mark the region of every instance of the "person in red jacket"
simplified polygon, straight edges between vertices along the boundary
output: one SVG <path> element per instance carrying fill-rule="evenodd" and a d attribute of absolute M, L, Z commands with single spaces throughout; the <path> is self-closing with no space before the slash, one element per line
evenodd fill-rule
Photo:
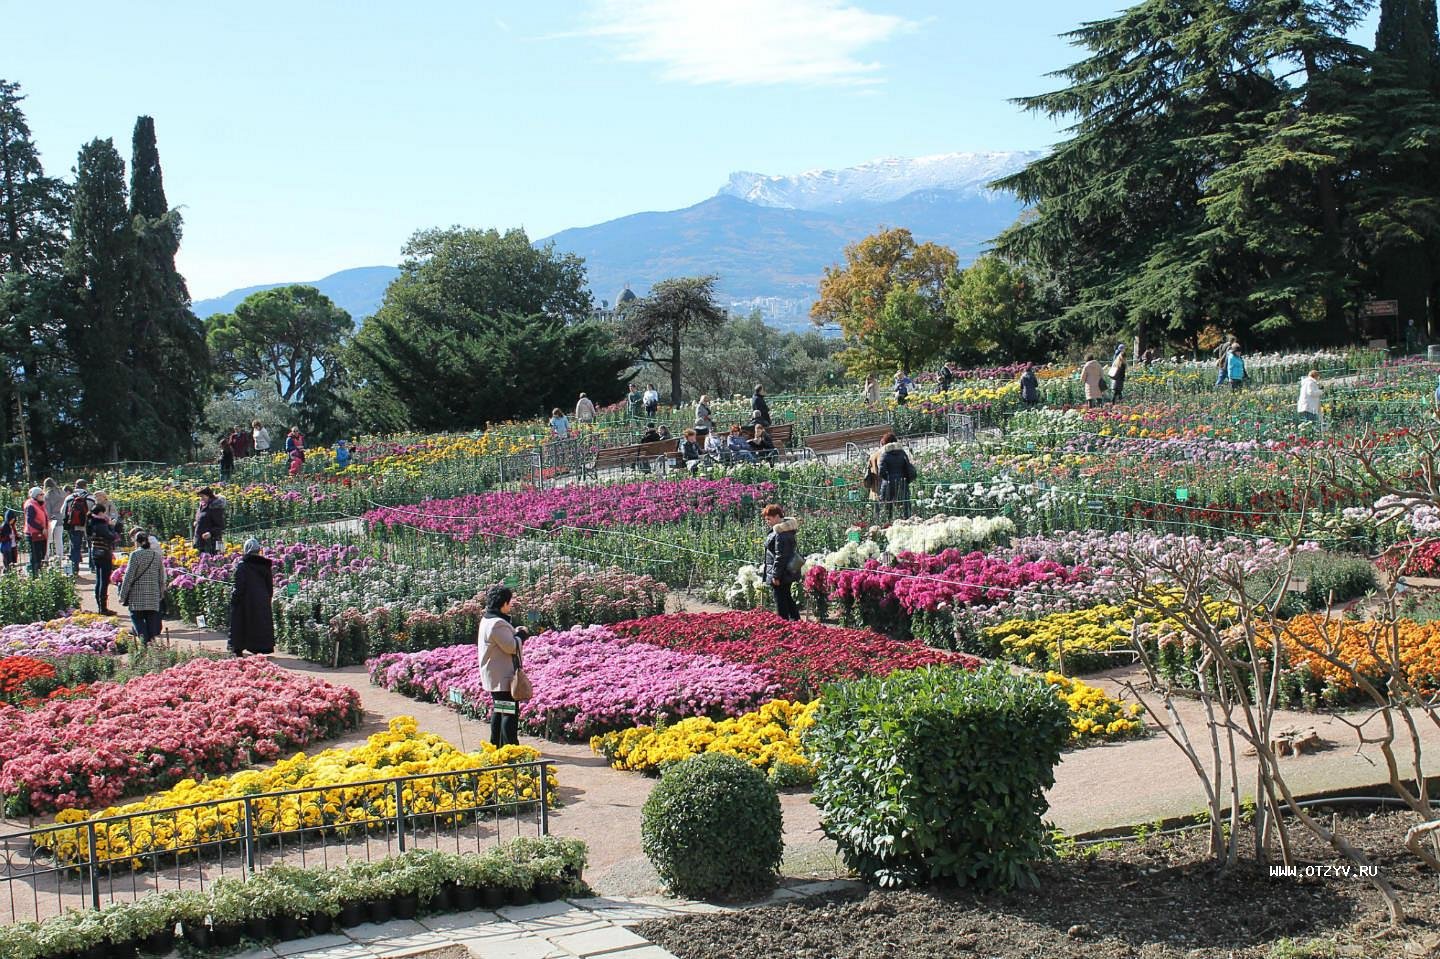
<path fill-rule="evenodd" d="M 26 535 L 29 542 L 29 571 L 32 578 L 38 577 L 45 555 L 49 532 L 49 519 L 44 502 L 42 487 L 31 487 L 25 506 L 25 525 Z"/>

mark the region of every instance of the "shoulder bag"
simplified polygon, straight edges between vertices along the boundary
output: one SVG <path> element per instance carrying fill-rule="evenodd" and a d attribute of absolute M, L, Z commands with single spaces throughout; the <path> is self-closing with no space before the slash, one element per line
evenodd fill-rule
<path fill-rule="evenodd" d="M 533 686 L 522 664 L 519 645 L 517 643 L 517 651 L 513 656 L 514 672 L 510 686 L 510 691 L 513 698 L 517 703 L 529 701 L 534 695 Z"/>

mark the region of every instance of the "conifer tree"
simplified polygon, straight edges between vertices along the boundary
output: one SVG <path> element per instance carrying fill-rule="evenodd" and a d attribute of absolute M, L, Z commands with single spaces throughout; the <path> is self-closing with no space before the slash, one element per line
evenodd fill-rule
<path fill-rule="evenodd" d="M 76 444 L 77 455 L 92 462 L 113 455 L 127 455 L 142 444 L 141 433 L 150 427 L 140 408 L 129 371 L 132 264 L 135 240 L 126 203 L 124 163 L 110 139 L 96 139 L 82 147 L 77 161 L 72 208 L 70 238 L 64 257 L 65 273 L 75 292 L 75 311 L 66 327 L 65 344 L 79 374 L 77 424 L 81 432 Z"/>
<path fill-rule="evenodd" d="M 142 458 L 172 459 L 187 453 L 203 407 L 209 364 L 202 324 L 191 311 L 188 290 L 174 263 L 182 233 L 181 215 L 167 206 L 153 119 L 144 115 L 137 119 L 133 136 L 130 200 L 131 225 L 134 235 L 130 348 L 130 359 L 137 401 L 136 415 L 149 424 L 142 444 L 131 451 Z"/>
<path fill-rule="evenodd" d="M 68 386 L 65 350 L 59 347 L 67 305 L 61 269 L 69 207 L 68 191 L 62 181 L 45 175 L 21 105 L 23 99 L 18 84 L 0 80 L 0 355 L 5 383 L 12 387 L 0 395 L 0 476 L 12 478 L 20 476 L 20 424 L 15 418 L 18 396 L 25 409 L 26 442 L 33 467 L 45 468 L 60 459 L 61 429 L 73 390 Z"/>

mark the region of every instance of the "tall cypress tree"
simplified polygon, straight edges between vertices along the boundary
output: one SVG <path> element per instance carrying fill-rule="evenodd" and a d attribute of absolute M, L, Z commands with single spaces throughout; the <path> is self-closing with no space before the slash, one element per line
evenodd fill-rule
<path fill-rule="evenodd" d="M 138 117 L 133 136 L 130 206 L 134 236 L 131 325 L 131 363 L 139 404 L 133 415 L 151 424 L 142 444 L 132 452 L 145 458 L 168 459 L 188 453 L 203 406 L 209 364 L 202 325 L 191 310 L 188 290 L 174 263 L 182 233 L 180 213 L 167 207 L 153 118 Z"/>
<path fill-rule="evenodd" d="M 82 432 L 76 446 L 80 457 L 92 462 L 116 453 L 128 455 L 143 442 L 144 432 L 152 427 L 138 411 L 133 379 L 128 375 L 134 236 L 126 203 L 124 163 L 110 139 L 95 139 L 81 149 L 77 162 L 69 243 L 64 256 L 65 272 L 75 291 L 76 311 L 66 328 L 66 345 L 80 376 L 77 424 Z"/>
<path fill-rule="evenodd" d="M 68 191 L 62 181 L 45 175 L 20 104 L 23 99 L 18 84 L 0 80 L 0 361 L 5 383 L 14 386 L 0 395 L 0 477 L 17 477 L 15 465 L 21 458 L 20 425 L 15 419 L 17 394 L 26 408 L 25 430 L 32 465 L 46 467 L 62 458 L 60 423 L 65 420 L 72 389 L 67 382 L 66 351 L 58 346 L 67 307 L 61 269 L 69 207 Z"/>
<path fill-rule="evenodd" d="M 1435 171 L 1440 162 L 1440 41 L 1435 0 L 1382 0 L 1376 39 L 1371 103 L 1366 111 L 1369 155 L 1365 192 L 1366 210 L 1362 219 L 1381 298 L 1397 300 L 1402 325 L 1412 320 L 1420 331 L 1440 335 L 1440 184 Z"/>

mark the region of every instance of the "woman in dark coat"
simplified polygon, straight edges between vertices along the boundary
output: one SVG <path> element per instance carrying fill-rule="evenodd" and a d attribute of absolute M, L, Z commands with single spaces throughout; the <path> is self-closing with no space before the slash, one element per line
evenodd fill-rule
<path fill-rule="evenodd" d="M 271 560 L 261 555 L 259 542 L 252 537 L 245 544 L 245 554 L 235 570 L 230 608 L 230 639 L 228 647 L 237 657 L 247 653 L 271 653 L 274 649 L 274 628 L 272 608 L 273 585 Z"/>

